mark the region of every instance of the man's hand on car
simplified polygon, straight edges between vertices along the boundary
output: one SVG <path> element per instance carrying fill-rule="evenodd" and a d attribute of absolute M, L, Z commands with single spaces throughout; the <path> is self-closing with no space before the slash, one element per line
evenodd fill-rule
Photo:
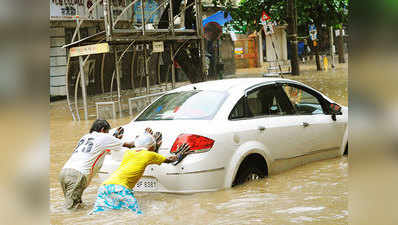
<path fill-rule="evenodd" d="M 184 159 L 186 155 L 187 155 L 193 152 L 190 151 L 190 146 L 186 143 L 183 144 L 177 147 L 177 154 L 172 156 L 169 156 L 165 161 L 165 163 L 170 163 L 174 162 L 174 165 L 176 165 Z"/>
<path fill-rule="evenodd" d="M 155 152 L 158 152 L 158 150 L 160 146 L 162 143 L 162 133 L 160 132 L 155 132 L 153 136 L 155 140 L 156 145 L 155 148 Z"/>
<path fill-rule="evenodd" d="M 119 139 L 122 139 L 124 131 L 124 128 L 120 127 L 114 132 L 113 136 Z"/>
<path fill-rule="evenodd" d="M 150 134 L 153 135 L 153 130 L 152 129 L 148 127 L 148 128 L 145 129 L 145 132 Z"/>

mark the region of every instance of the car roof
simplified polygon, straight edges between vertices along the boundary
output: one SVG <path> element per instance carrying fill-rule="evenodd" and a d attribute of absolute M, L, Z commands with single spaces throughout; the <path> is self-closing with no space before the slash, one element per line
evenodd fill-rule
<path fill-rule="evenodd" d="M 230 92 L 235 91 L 243 91 L 258 84 L 269 82 L 282 81 L 291 81 L 291 80 L 280 78 L 232 78 L 234 79 L 229 79 L 209 81 L 192 84 L 187 85 L 176 89 L 171 92 L 174 92 L 192 90 L 196 89 L 197 90 L 220 91 L 226 91 Z"/>

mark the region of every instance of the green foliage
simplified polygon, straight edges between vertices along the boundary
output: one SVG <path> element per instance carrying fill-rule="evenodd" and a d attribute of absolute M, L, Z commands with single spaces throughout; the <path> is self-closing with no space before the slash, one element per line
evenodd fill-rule
<path fill-rule="evenodd" d="M 261 23 L 261 17 L 263 9 L 274 21 L 276 21 L 280 24 L 285 24 L 287 20 L 287 6 L 288 0 L 241 0 L 238 5 L 234 5 L 231 0 L 213 0 L 213 3 L 219 6 L 224 6 L 233 18 L 233 22 L 229 25 L 234 29 L 246 33 L 250 33 L 256 30 L 260 30 L 262 26 Z M 310 24 L 315 24 L 319 26 L 323 24 L 336 27 L 341 24 L 348 24 L 348 8 L 349 0 L 296 0 L 297 18 L 297 26 L 306 27 Z"/>

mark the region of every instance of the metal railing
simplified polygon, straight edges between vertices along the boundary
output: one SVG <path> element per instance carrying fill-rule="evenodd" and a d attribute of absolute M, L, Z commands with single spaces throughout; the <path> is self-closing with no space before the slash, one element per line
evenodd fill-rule
<path fill-rule="evenodd" d="M 113 119 L 116 119 L 116 111 L 115 102 L 111 101 L 113 102 L 96 102 L 96 111 L 97 119 L 101 118 L 100 117 L 99 108 L 101 105 L 112 105 L 112 113 Z"/>
<path fill-rule="evenodd" d="M 104 22 L 105 30 L 98 33 L 95 35 L 102 34 L 101 39 L 96 43 L 105 42 L 110 43 L 112 51 L 106 54 L 114 53 L 114 58 L 115 68 L 112 74 L 110 94 L 113 101 L 113 81 L 116 80 L 117 86 L 117 101 L 103 102 L 99 102 L 95 106 L 97 109 L 97 118 L 98 116 L 98 107 L 103 104 L 118 104 L 119 112 L 121 115 L 121 89 L 120 85 L 121 69 L 121 63 L 128 50 L 133 49 L 139 45 L 147 44 L 152 41 L 168 41 L 171 64 L 169 68 L 171 68 L 171 82 L 172 88 L 175 88 L 175 72 L 174 62 L 177 53 L 193 40 L 198 42 L 199 50 L 203 67 L 205 64 L 203 30 L 200 0 L 193 0 L 193 2 L 185 4 L 183 8 L 173 16 L 173 0 L 163 0 L 157 3 L 158 5 L 149 13 L 149 17 L 145 17 L 145 4 L 148 0 L 132 0 L 124 6 L 114 5 L 114 1 L 110 0 L 95 0 L 94 4 L 87 10 L 89 14 L 95 9 L 98 9 L 100 3 L 103 2 Z M 67 97 L 68 107 L 72 114 L 73 120 L 80 120 L 78 101 L 78 95 L 79 81 L 81 84 L 82 96 L 83 100 L 84 118 L 88 120 L 88 112 L 87 95 L 84 82 L 87 75 L 84 72 L 83 68 L 90 57 L 90 54 L 84 58 L 79 55 L 79 70 L 75 85 L 74 96 L 75 104 L 73 109 L 71 100 L 69 94 L 69 87 L 67 83 Z M 133 102 L 137 103 L 135 108 L 138 110 L 138 102 L 143 100 L 145 105 L 148 101 L 165 93 L 165 92 L 150 94 L 149 81 L 148 57 L 152 55 L 146 47 L 143 52 L 145 65 L 144 71 L 147 83 L 146 91 L 147 95 L 128 99 L 129 112 L 132 116 L 133 106 Z M 157 29 L 157 27 L 146 33 L 146 25 L 157 11 L 161 15 L 162 7 L 166 8 L 167 4 L 170 11 L 162 13 L 168 13 L 168 20 L 169 24 L 168 29 Z M 185 16 L 186 11 L 191 8 L 195 12 L 196 28 L 183 30 L 175 29 L 175 19 L 180 16 Z M 141 27 L 132 27 L 133 17 L 125 16 L 136 3 L 142 3 L 136 10 L 141 12 Z M 80 27 L 86 18 L 80 17 L 76 17 L 76 27 L 72 37 L 72 44 L 76 39 L 82 40 L 75 45 L 81 45 L 85 40 L 80 39 Z M 101 82 L 103 93 L 105 88 L 103 84 L 105 55 L 105 52 L 102 57 L 101 70 Z M 129 22 L 129 29 L 120 29 L 116 25 L 123 20 Z M 67 82 L 69 79 L 70 56 L 68 53 L 68 59 L 66 76 Z M 114 9 L 116 8 L 122 12 L 114 17 Z M 119 32 L 124 32 L 124 30 L 131 32 L 126 34 L 116 34 Z M 118 53 L 118 48 L 123 48 L 126 45 L 121 54 Z M 150 24 L 159 24 L 160 19 L 156 22 Z M 177 45 L 179 41 L 183 41 L 182 44 Z M 168 83 L 168 79 L 166 79 L 166 90 Z M 161 33 L 156 32 L 161 31 Z"/>
<path fill-rule="evenodd" d="M 155 93 L 147 95 L 130 98 L 128 100 L 129 110 L 129 114 L 132 115 L 133 115 L 133 106 L 132 102 L 135 101 L 135 106 L 136 112 L 140 111 L 141 110 L 151 103 L 156 100 L 161 96 L 167 92 L 158 92 L 160 93 Z M 143 104 L 139 104 L 140 101 L 144 103 Z"/>

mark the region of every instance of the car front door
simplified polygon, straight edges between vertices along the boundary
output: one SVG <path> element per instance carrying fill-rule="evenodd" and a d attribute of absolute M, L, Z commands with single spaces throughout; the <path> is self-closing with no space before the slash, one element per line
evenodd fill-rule
<path fill-rule="evenodd" d="M 300 123 L 295 118 L 295 113 L 292 105 L 280 86 L 275 83 L 252 88 L 246 91 L 245 96 L 242 97 L 231 112 L 229 119 L 233 125 L 234 137 L 239 137 L 240 143 L 244 143 L 248 141 L 255 140 L 263 144 L 271 153 L 271 157 L 275 159 L 282 158 L 286 158 L 300 154 L 303 150 L 304 145 L 302 136 Z"/>
<path fill-rule="evenodd" d="M 283 83 L 281 86 L 292 104 L 295 111 L 295 118 L 301 127 L 302 141 L 304 145 L 303 154 L 311 153 L 313 152 L 337 148 L 340 146 L 342 139 L 342 135 L 344 132 L 344 124 L 334 121 L 328 111 L 328 102 L 317 92 L 301 85 L 294 83 Z"/>
<path fill-rule="evenodd" d="M 280 85 L 276 84 L 266 85 L 257 90 L 247 92 L 248 103 L 248 107 L 251 111 L 255 111 L 255 107 L 253 107 L 253 103 L 250 102 L 250 96 L 257 92 L 257 98 L 260 103 L 261 101 L 261 107 L 264 112 L 262 118 L 258 121 L 265 129 L 259 134 L 259 139 L 268 149 L 272 154 L 273 159 L 281 159 L 290 158 L 302 154 L 305 149 L 305 141 L 302 129 L 301 121 L 297 120 L 297 116 L 291 103 Z"/>

